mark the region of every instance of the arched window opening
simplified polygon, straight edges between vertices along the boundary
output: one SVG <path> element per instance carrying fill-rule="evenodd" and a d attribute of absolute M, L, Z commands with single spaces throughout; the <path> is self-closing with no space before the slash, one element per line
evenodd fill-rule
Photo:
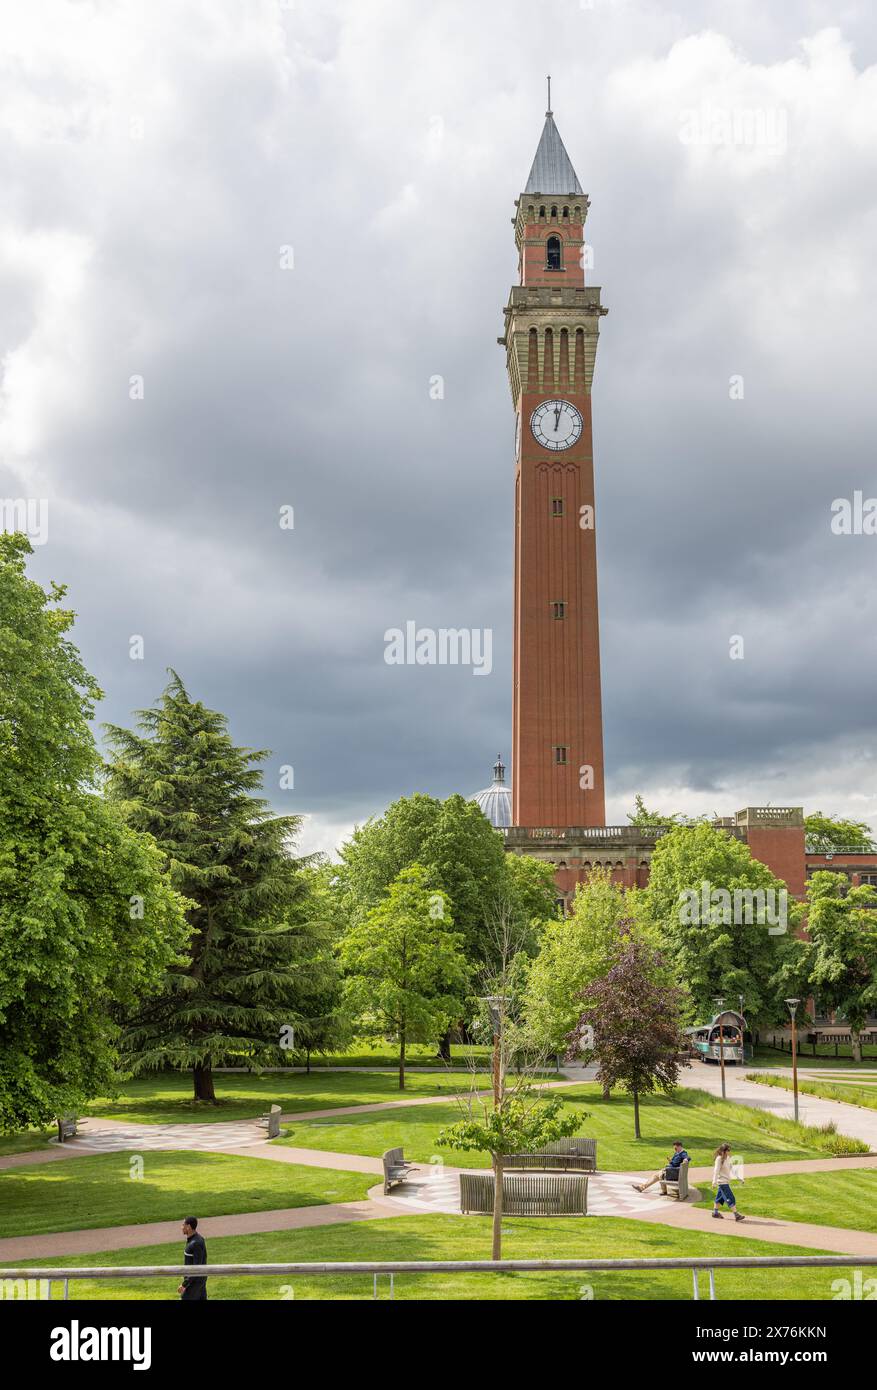
<path fill-rule="evenodd" d="M 559 237 L 553 236 L 548 238 L 546 245 L 546 268 L 552 270 L 560 270 L 562 267 L 562 261 L 561 242 Z"/>

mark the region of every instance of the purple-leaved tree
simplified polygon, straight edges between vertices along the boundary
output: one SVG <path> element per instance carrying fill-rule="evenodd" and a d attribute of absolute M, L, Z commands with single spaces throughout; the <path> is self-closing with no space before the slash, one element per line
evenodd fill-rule
<path fill-rule="evenodd" d="M 622 1086 L 633 1097 L 635 1137 L 640 1138 L 639 1097 L 660 1090 L 668 1094 L 675 1086 L 686 1041 L 681 1028 L 682 991 L 666 981 L 666 968 L 660 953 L 643 941 L 628 934 L 617 963 L 582 993 L 584 1008 L 576 1028 L 569 1035 L 568 1056 L 579 1058 L 586 1051 L 598 1062 L 597 1079 L 607 1088 Z"/>

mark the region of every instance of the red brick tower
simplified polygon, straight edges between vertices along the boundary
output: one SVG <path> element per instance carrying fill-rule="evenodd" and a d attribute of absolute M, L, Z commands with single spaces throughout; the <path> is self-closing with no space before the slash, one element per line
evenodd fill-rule
<path fill-rule="evenodd" d="M 515 599 L 513 712 L 512 825 L 539 827 L 591 827 L 605 824 L 604 780 L 591 415 L 591 392 L 600 317 L 607 311 L 600 304 L 600 288 L 585 287 L 584 224 L 589 206 L 549 109 L 533 165 L 514 220 L 521 276 L 505 311 L 505 348 L 516 421 Z"/>

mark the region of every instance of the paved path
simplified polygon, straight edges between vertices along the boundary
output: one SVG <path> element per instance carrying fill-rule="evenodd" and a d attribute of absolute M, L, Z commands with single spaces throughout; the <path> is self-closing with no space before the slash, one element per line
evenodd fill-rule
<path fill-rule="evenodd" d="M 799 1118 L 803 1123 L 815 1126 L 833 1122 L 841 1133 L 864 1140 L 872 1152 L 877 1152 L 877 1111 L 838 1101 L 830 1101 L 799 1091 Z M 745 1080 L 747 1071 L 758 1073 L 758 1068 L 726 1067 L 726 1098 L 730 1101 L 763 1110 L 785 1119 L 794 1119 L 794 1093 L 784 1088 L 763 1085 Z M 690 1068 L 680 1068 L 679 1083 L 681 1088 L 702 1090 L 721 1096 L 721 1076 L 719 1067 L 696 1061 Z M 765 1069 L 764 1075 L 775 1074 Z"/>
<path fill-rule="evenodd" d="M 813 1172 L 828 1172 L 877 1167 L 877 1154 L 816 1159 L 805 1159 L 771 1162 L 746 1162 L 742 1174 L 743 1179 Z M 692 1182 L 705 1182 L 708 1186 L 712 1177 L 712 1167 L 696 1167 L 690 1168 L 689 1175 Z"/>
<path fill-rule="evenodd" d="M 762 1216 L 748 1215 L 745 1221 L 738 1223 L 728 1218 L 718 1221 L 713 1219 L 710 1211 L 697 1208 L 685 1203 L 668 1202 L 659 1209 L 638 1214 L 638 1220 L 650 1221 L 680 1229 L 699 1230 L 715 1235 L 738 1235 L 751 1239 L 797 1246 L 834 1253 L 856 1255 L 877 1255 L 877 1234 L 801 1222 L 786 1221 Z M 737 1190 L 741 1208 L 745 1207 L 745 1190 Z"/>
<path fill-rule="evenodd" d="M 87 1117 L 81 1121 L 78 1137 L 61 1145 L 53 1140 L 48 1148 L 29 1152 L 0 1156 L 0 1172 L 19 1167 L 106 1152 L 175 1151 L 204 1151 L 235 1152 L 246 1148 L 247 1157 L 277 1158 L 281 1161 L 295 1162 L 308 1160 L 282 1157 L 284 1149 L 266 1145 L 264 1129 L 252 1120 L 173 1124 L 125 1123 L 102 1117 Z M 415 1097 L 281 1114 L 281 1123 L 285 1125 L 404 1108 L 453 1102 L 453 1092 L 435 1096 Z M 567 1087 L 574 1083 L 567 1079 L 545 1083 L 547 1088 Z M 380 1159 L 368 1160 L 379 1165 L 361 1171 L 380 1171 Z M 317 1150 L 286 1150 L 290 1152 L 319 1154 Z M 316 1166 L 345 1166 L 336 1163 Z"/>

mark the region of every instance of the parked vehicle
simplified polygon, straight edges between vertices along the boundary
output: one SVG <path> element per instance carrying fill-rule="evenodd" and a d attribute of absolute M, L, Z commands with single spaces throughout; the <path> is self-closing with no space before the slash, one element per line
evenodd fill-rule
<path fill-rule="evenodd" d="M 699 1056 L 702 1061 L 720 1063 L 722 1049 L 725 1063 L 743 1064 L 744 1058 L 744 1044 L 745 1020 L 741 1014 L 732 1010 L 725 1010 L 713 1017 L 709 1023 L 701 1024 L 685 1030 L 693 1054 Z"/>

